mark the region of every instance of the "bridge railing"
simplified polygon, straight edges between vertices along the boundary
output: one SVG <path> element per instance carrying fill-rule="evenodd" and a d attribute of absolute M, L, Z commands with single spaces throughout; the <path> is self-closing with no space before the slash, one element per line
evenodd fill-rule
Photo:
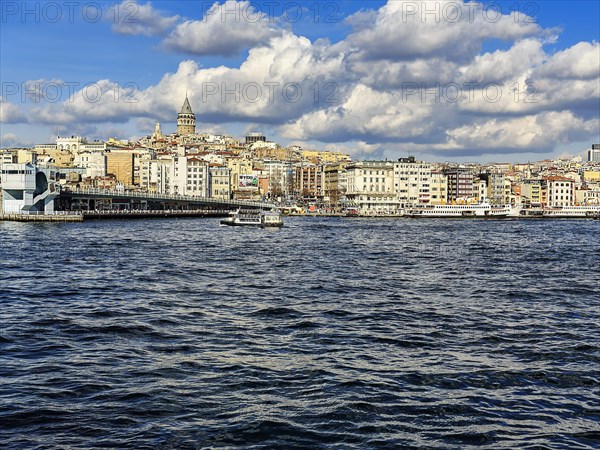
<path fill-rule="evenodd" d="M 121 209 L 119 210 L 88 210 L 70 211 L 70 214 L 77 215 L 107 215 L 105 216 L 122 215 L 181 215 L 198 214 L 215 215 L 219 214 L 223 215 L 230 214 L 230 210 L 193 209 L 187 210 L 173 210 L 169 209 L 165 210 L 135 210 Z"/>
<path fill-rule="evenodd" d="M 219 205 L 227 205 L 244 207 L 267 208 L 274 208 L 275 205 L 267 203 L 236 200 L 222 200 L 209 198 L 198 196 L 190 196 L 175 194 L 154 194 L 129 190 L 114 190 L 93 188 L 89 189 L 63 188 L 64 192 L 80 195 L 137 198 L 149 200 L 166 200 L 177 201 L 198 202 Z"/>

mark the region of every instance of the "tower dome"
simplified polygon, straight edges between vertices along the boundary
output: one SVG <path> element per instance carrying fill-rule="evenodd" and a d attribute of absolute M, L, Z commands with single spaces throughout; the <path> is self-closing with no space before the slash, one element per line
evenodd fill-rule
<path fill-rule="evenodd" d="M 177 134 L 182 135 L 187 135 L 195 133 L 196 120 L 195 115 L 192 110 L 188 99 L 187 94 L 181 110 L 179 114 L 177 120 Z"/>

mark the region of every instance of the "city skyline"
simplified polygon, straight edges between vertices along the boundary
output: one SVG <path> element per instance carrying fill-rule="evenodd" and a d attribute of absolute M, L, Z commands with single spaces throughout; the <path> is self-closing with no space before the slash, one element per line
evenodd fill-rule
<path fill-rule="evenodd" d="M 51 140 L 55 134 L 77 134 L 100 139 L 111 137 L 129 139 L 151 134 L 157 120 L 169 133 L 186 93 L 197 116 L 197 130 L 239 136 L 258 130 L 281 144 L 350 153 L 354 159 L 393 159 L 413 154 L 422 160 L 487 162 L 539 160 L 567 154 L 580 155 L 600 139 L 599 100 L 600 47 L 598 43 L 597 3 L 580 1 L 566 7 L 550 2 L 464 4 L 460 2 L 390 2 L 299 3 L 259 2 L 129 2 L 116 3 L 38 3 L 2 2 L 2 98 L 0 120 L 1 146 L 30 146 Z"/>

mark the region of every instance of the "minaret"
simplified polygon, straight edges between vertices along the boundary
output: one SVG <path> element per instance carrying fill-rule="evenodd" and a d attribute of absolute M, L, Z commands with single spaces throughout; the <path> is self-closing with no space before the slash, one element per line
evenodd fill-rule
<path fill-rule="evenodd" d="M 180 113 L 178 114 L 177 123 L 177 134 L 184 135 L 195 134 L 195 122 L 196 124 L 195 115 L 191 108 L 188 98 L 186 93 L 186 97 Z"/>

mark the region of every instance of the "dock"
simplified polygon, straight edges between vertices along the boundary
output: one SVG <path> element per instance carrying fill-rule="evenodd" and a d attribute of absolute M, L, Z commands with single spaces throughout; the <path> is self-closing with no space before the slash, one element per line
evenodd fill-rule
<path fill-rule="evenodd" d="M 230 210 L 114 210 L 112 211 L 88 211 L 66 212 L 60 211 L 53 214 L 0 214 L 0 221 L 33 222 L 81 222 L 89 220 L 119 220 L 171 218 L 217 218 L 228 217 Z"/>
<path fill-rule="evenodd" d="M 83 222 L 84 218 L 83 214 L 46 214 L 42 215 L 30 214 L 0 214 L 0 221 L 30 222 Z"/>

